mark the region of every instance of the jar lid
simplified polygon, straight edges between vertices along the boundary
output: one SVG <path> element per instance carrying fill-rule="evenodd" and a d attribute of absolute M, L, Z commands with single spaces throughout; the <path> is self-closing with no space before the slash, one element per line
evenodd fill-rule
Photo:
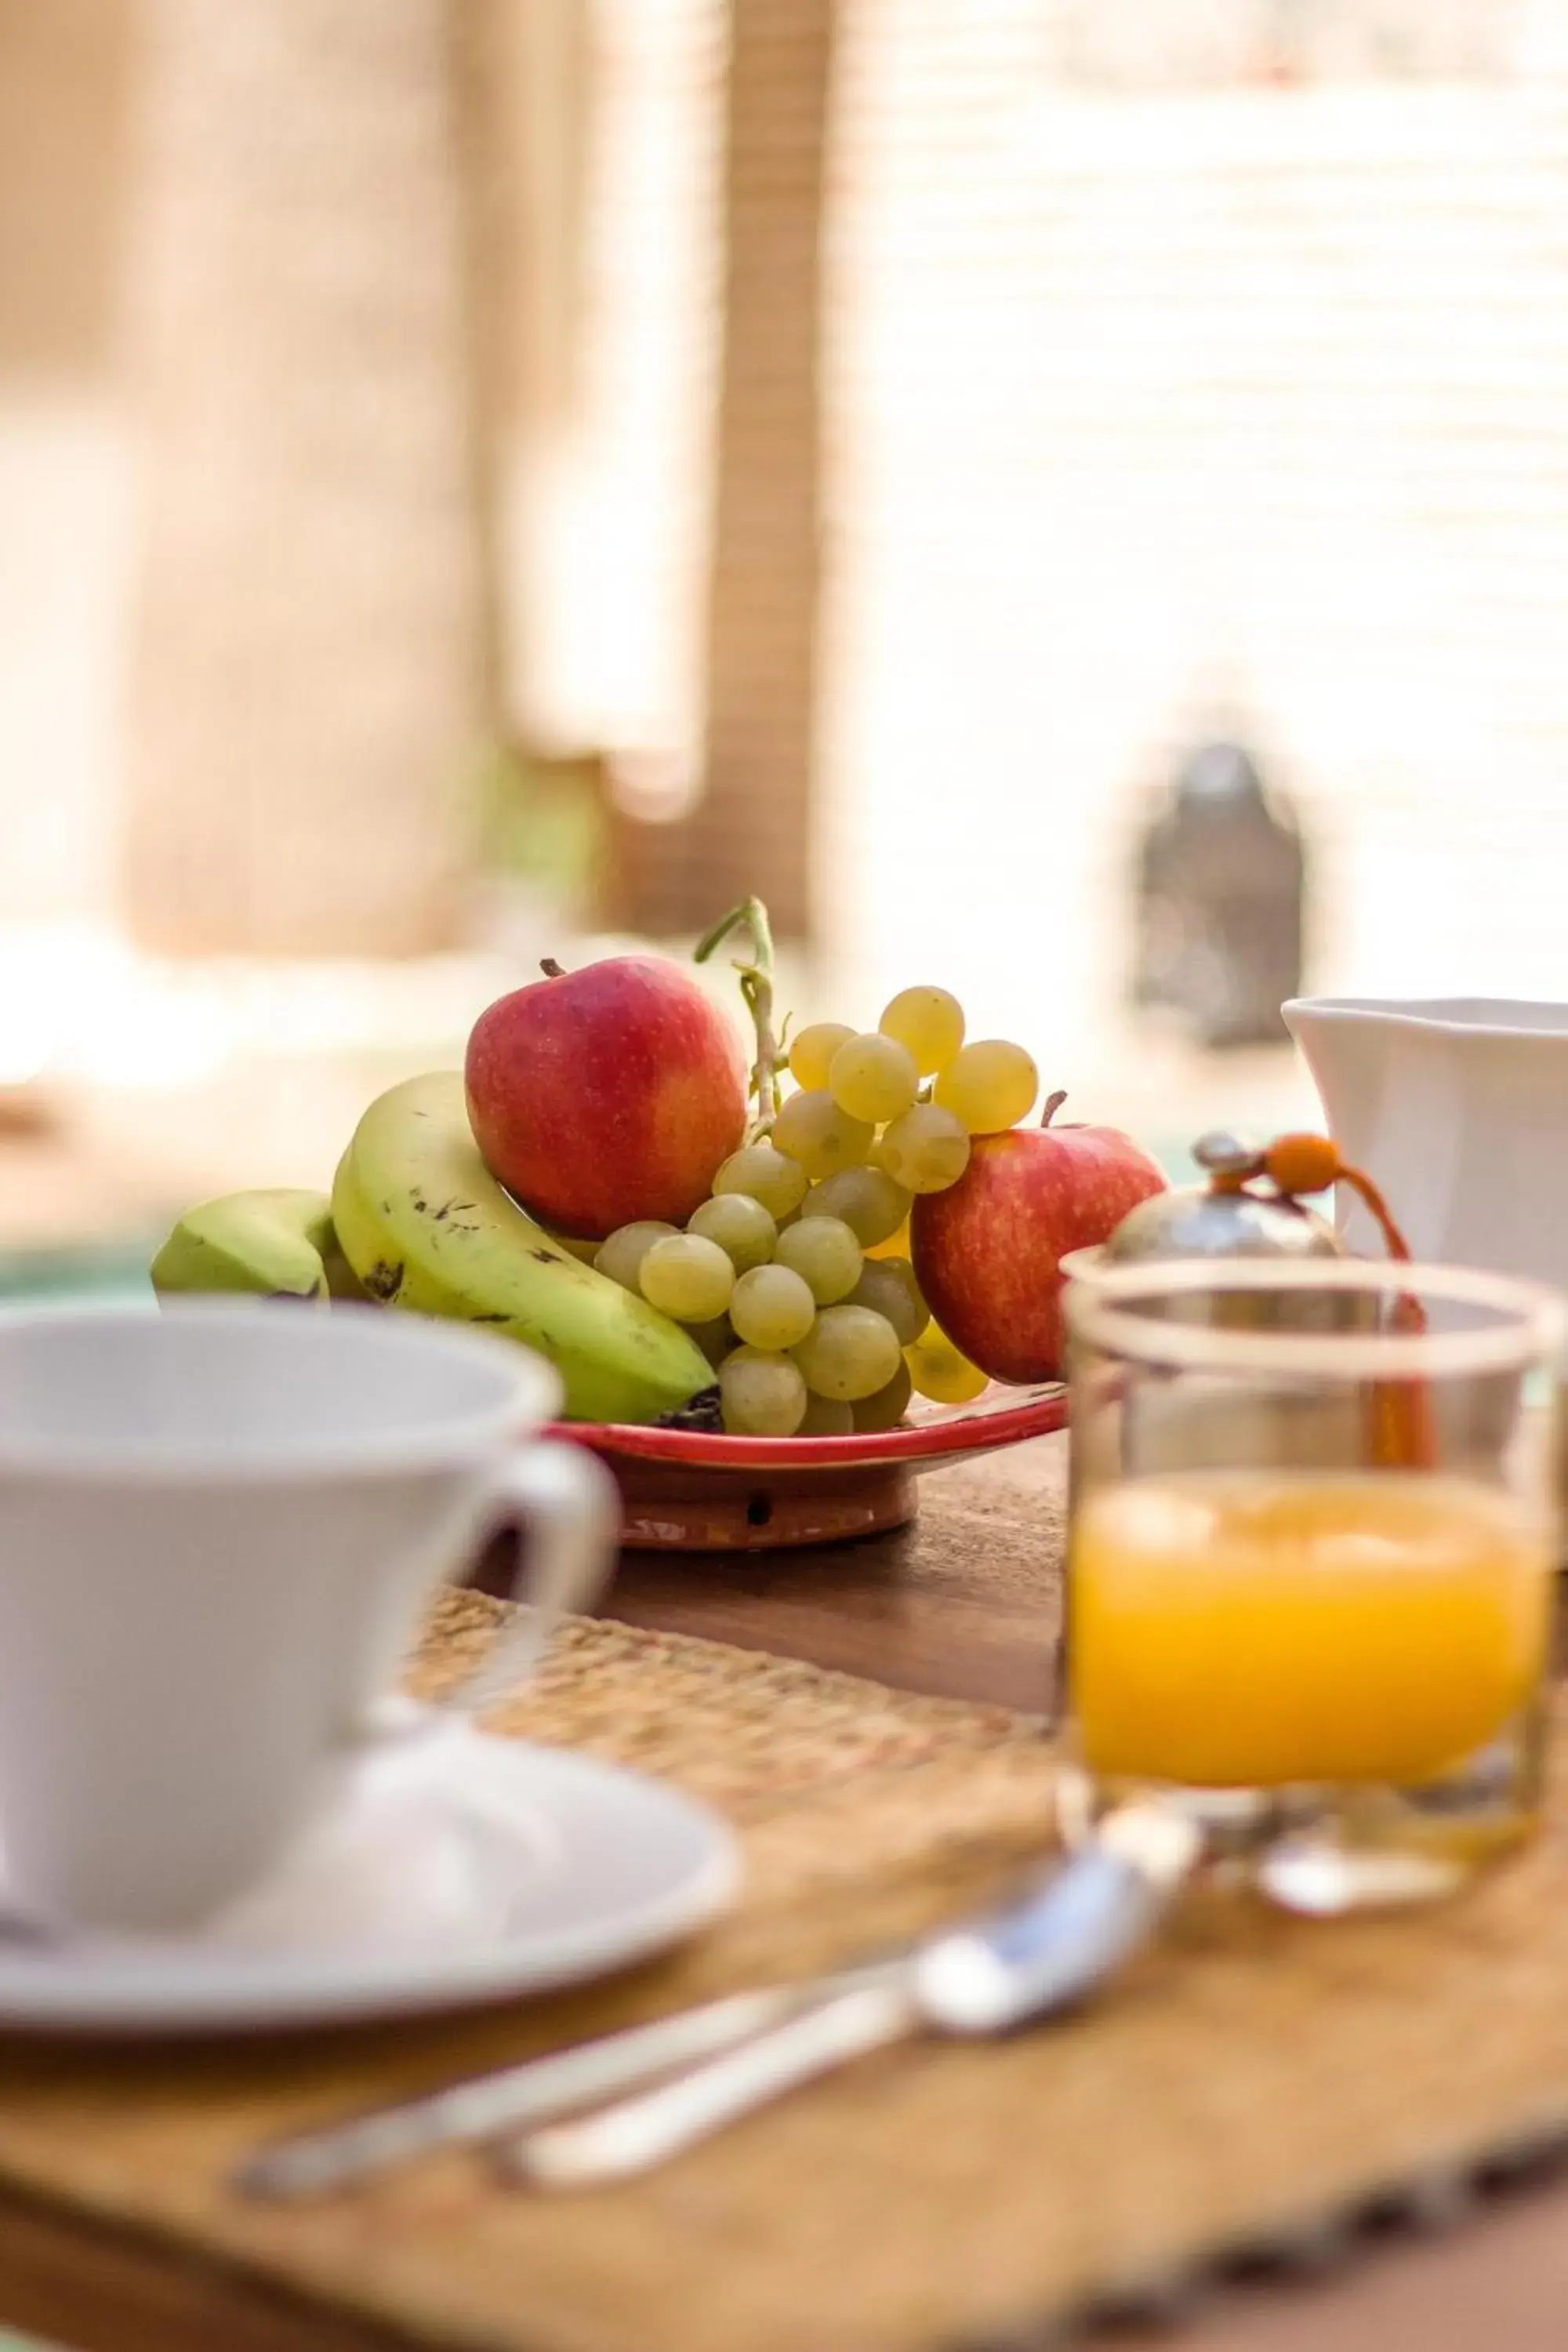
<path fill-rule="evenodd" d="M 1217 1130 L 1199 1138 L 1193 1157 L 1208 1173 L 1209 1182 L 1154 1193 L 1131 1212 L 1104 1244 L 1107 1264 L 1124 1265 L 1199 1256 L 1342 1257 L 1349 1253 L 1330 1221 L 1293 1198 L 1246 1190 L 1241 1178 L 1258 1169 L 1258 1147 L 1232 1133 Z"/>

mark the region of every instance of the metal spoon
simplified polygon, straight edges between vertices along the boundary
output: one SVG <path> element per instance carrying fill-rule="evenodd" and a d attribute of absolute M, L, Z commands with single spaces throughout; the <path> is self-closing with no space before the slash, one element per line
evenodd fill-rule
<path fill-rule="evenodd" d="M 1204 1855 L 1204 1834 L 1180 1805 L 1158 1801 L 1127 1806 L 1103 1820 L 1088 1846 L 1021 1900 L 928 1939 L 895 1971 L 875 1982 L 851 1987 L 661 2085 L 600 2108 L 584 2118 L 539 2129 L 510 2143 L 502 2160 L 510 2173 L 540 2187 L 584 2187 L 636 2174 L 658 2164 L 773 2098 L 846 2063 L 925 2030 L 958 2035 L 990 2035 L 1069 2005 L 1097 1985 L 1147 1939 Z"/>
<path fill-rule="evenodd" d="M 891 1990 L 901 2004 L 910 1963 L 935 1943 L 953 1943 L 962 1929 L 908 1940 L 815 1978 L 731 1995 L 581 2044 L 443 2086 L 425 2095 L 272 2143 L 247 2158 L 234 2183 L 246 2195 L 290 2200 L 331 2193 L 439 2147 L 470 2144 L 541 2126 L 633 2090 L 643 2090 L 772 2031 L 843 2005 L 858 2021 L 882 2014 L 878 2002 Z M 983 1914 L 979 1924 L 1031 1911 L 1045 1896 L 1052 1898 L 1051 1918 L 1082 1937 L 1082 1918 L 1070 1923 L 1062 1882 L 1081 1885 L 1088 1874 L 1081 1855 L 1029 1874 L 1024 1895 L 995 1914 Z M 1132 1940 L 1144 1931 L 1143 1913 L 1136 1900 L 1121 1924 Z M 1182 1851 L 1198 1840 L 1183 1825 L 1176 1833 Z"/>

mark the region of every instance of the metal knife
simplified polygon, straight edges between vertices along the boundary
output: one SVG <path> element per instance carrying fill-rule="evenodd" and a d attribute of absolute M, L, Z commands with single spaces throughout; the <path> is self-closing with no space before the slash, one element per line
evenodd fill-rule
<path fill-rule="evenodd" d="M 340 2190 L 438 2148 L 479 2143 L 538 2128 L 674 2074 L 770 2032 L 848 2000 L 850 2018 L 861 2024 L 879 2009 L 856 1998 L 892 1991 L 902 2004 L 908 1971 L 917 1958 L 942 1948 L 968 1948 L 964 1937 L 984 1931 L 984 1923 L 910 1943 L 816 1978 L 731 1995 L 600 2039 L 518 2063 L 261 2147 L 238 2168 L 233 2185 L 245 2195 L 273 2200 L 302 2200 Z M 1109 1824 L 1067 1864 L 1055 1863 L 1042 1895 L 1037 1877 L 1023 1900 L 987 1916 L 990 1923 L 1028 1918 L 1037 1906 L 1050 1903 L 1051 1935 L 1067 1934 L 1079 1969 L 1091 1948 L 1108 1953 L 1101 1968 L 1113 1967 L 1121 1954 L 1104 1940 L 1119 1923 L 1131 1946 L 1144 1933 L 1142 1891 L 1147 1873 L 1125 1882 L 1119 1866 L 1108 1884 L 1096 1857 L 1115 1853 Z M 1093 1936 L 1085 1911 L 1099 1899 L 1107 1915 Z M 970 1962 L 971 1999 L 985 1963 Z"/>
<path fill-rule="evenodd" d="M 774 2097 L 851 2060 L 925 2030 L 963 2035 L 992 2034 L 1069 2005 L 1100 1983 L 1149 1937 L 1204 1855 L 1204 1833 L 1191 1815 L 1172 1802 L 1128 1804 L 1104 1820 L 1090 1839 L 1044 1886 L 1004 1907 L 926 1939 L 873 1981 L 843 1986 L 810 2007 L 658 2085 L 575 2120 L 531 2130 L 510 2143 L 501 2159 L 510 2174 L 542 2188 L 587 2187 L 648 2169 Z"/>
<path fill-rule="evenodd" d="M 300 2200 L 333 2191 L 441 2147 L 479 2142 L 519 2128 L 542 2124 L 706 2058 L 822 2000 L 893 1975 L 906 1957 L 902 1950 L 816 1978 L 727 1996 L 605 2037 L 447 2085 L 437 2091 L 269 2144 L 247 2159 L 233 2179 L 242 2194 L 276 2200 Z"/>

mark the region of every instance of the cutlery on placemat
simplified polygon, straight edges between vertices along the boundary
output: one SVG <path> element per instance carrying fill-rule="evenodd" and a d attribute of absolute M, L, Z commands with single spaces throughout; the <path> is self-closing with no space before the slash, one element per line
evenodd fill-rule
<path fill-rule="evenodd" d="M 904 1962 L 901 1951 L 792 1984 L 739 1992 L 583 2043 L 494 2071 L 265 2147 L 242 2164 L 234 2180 L 241 2193 L 278 2200 L 301 2199 L 349 2187 L 373 2175 L 442 2147 L 475 2143 L 548 2122 L 702 2060 L 786 2019 L 810 2004 L 892 1977 Z"/>
<path fill-rule="evenodd" d="M 248 2158 L 234 2183 L 245 2194 L 283 2200 L 332 2192 L 436 2149 L 516 2136 L 507 2163 L 522 2178 L 563 2184 L 652 2164 L 796 2082 L 922 2027 L 983 2034 L 1067 2004 L 1089 1990 L 1145 1940 L 1205 1851 L 1201 1827 L 1172 1804 L 1131 1804 L 1106 1820 L 1068 1860 L 1010 1903 L 842 1969 L 787 1985 L 742 1992 L 274 2143 Z"/>
<path fill-rule="evenodd" d="M 1068 2005 L 1091 1990 L 1146 1940 L 1205 1853 L 1205 1836 L 1196 1820 L 1176 1804 L 1156 1801 L 1128 1805 L 1104 1819 L 1089 1841 L 1045 1885 L 1015 1902 L 925 1938 L 899 1964 L 870 1982 L 841 1987 L 805 2010 L 657 2086 L 573 2120 L 527 2131 L 510 2143 L 503 2160 L 512 2176 L 542 2188 L 587 2187 L 648 2169 L 776 2096 L 857 2057 L 925 2031 L 964 2036 L 994 2034 Z"/>

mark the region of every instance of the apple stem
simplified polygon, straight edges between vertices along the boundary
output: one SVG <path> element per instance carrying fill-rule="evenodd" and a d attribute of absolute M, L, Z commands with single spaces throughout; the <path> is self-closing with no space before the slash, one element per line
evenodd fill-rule
<path fill-rule="evenodd" d="M 760 899 L 752 896 L 731 909 L 700 940 L 694 951 L 694 961 L 705 963 L 731 932 L 743 926 L 752 933 L 752 960 L 736 962 L 742 993 L 752 1017 L 756 1036 L 756 1055 L 752 1075 L 752 1087 L 757 1101 L 757 1127 L 760 1131 L 771 1128 L 778 1110 L 776 1075 L 779 1048 L 773 1024 L 773 946 L 767 909 Z"/>
<path fill-rule="evenodd" d="M 566 976 L 565 969 L 554 957 L 547 957 L 541 960 L 541 971 L 547 977 L 553 979 Z"/>
<path fill-rule="evenodd" d="M 1056 1113 L 1067 1099 L 1068 1090 L 1060 1089 L 1049 1095 L 1044 1106 L 1040 1122 L 1041 1128 L 1048 1128 Z"/>

